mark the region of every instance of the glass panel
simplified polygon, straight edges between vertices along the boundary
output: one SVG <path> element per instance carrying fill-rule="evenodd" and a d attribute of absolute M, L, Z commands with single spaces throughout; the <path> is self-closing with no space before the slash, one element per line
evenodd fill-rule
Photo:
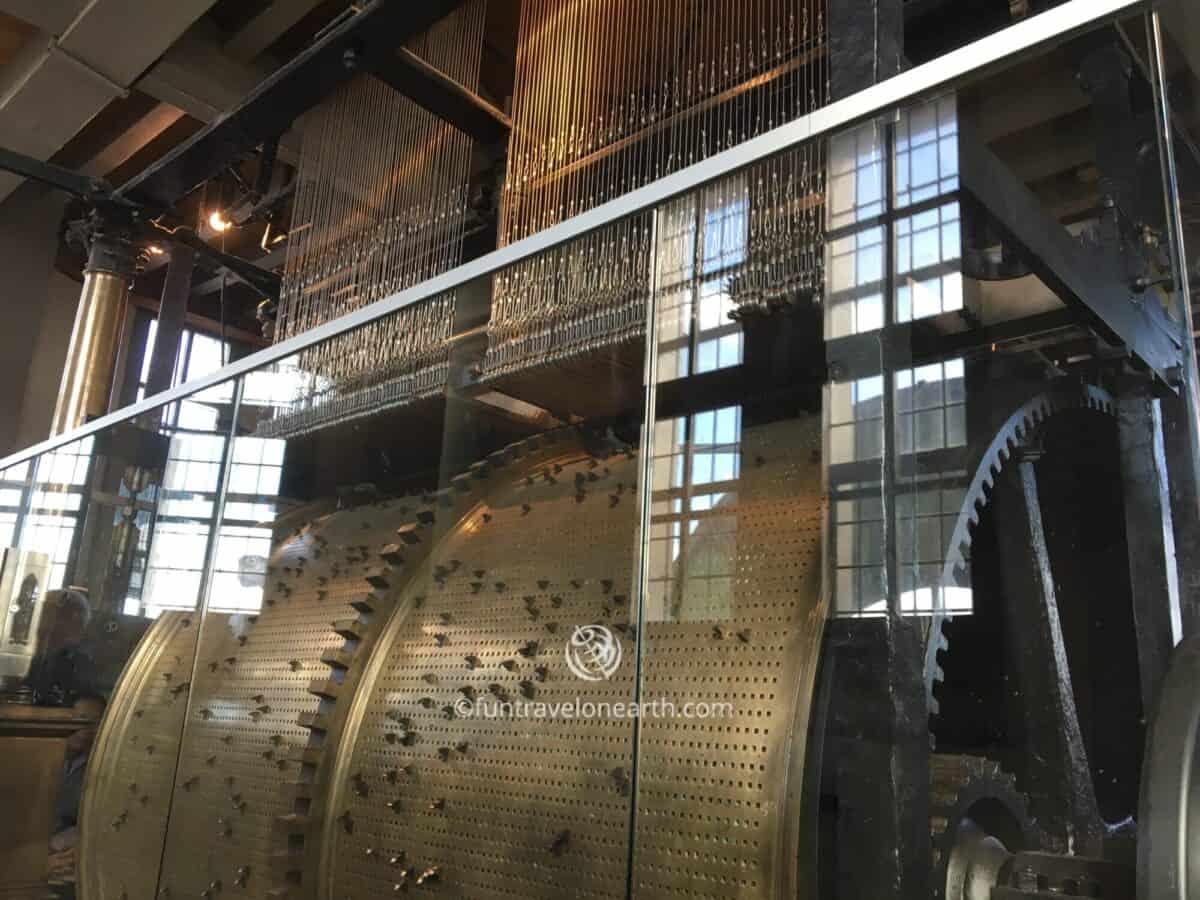
<path fill-rule="evenodd" d="M 14 547 L 18 533 L 18 525 L 23 509 L 28 504 L 27 491 L 31 462 L 24 462 L 5 469 L 0 475 L 0 545 L 7 547 Z"/>
<path fill-rule="evenodd" d="M 584 878 L 602 895 L 628 859 L 629 786 L 633 771 L 633 588 L 636 569 L 643 325 L 634 319 L 585 336 L 582 322 L 552 363 L 481 372 L 486 355 L 503 361 L 508 332 L 486 329 L 494 297 L 491 281 L 455 292 L 246 375 L 240 384 L 236 428 L 189 713 L 164 861 L 163 884 L 190 893 L 233 881 L 254 892 L 299 878 L 321 896 L 401 890 L 433 880 L 462 897 L 498 890 L 521 896 L 554 896 Z M 687 287 L 697 298 L 685 327 L 690 348 L 698 334 L 715 343 L 717 365 L 736 366 L 740 330 L 721 314 L 730 305 L 717 278 L 695 279 Z M 710 422 L 712 452 L 694 460 L 714 483 L 732 478 L 738 463 L 731 450 L 739 424 L 725 415 Z M 564 819 L 562 809 L 590 784 L 597 795 L 588 822 Z M 548 857 L 533 870 L 518 861 L 535 851 Z M 412 354 L 413 327 L 421 328 L 425 349 Z M 512 272 L 494 281 L 513 291 Z M 582 378 L 591 389 L 562 391 Z"/>
<path fill-rule="evenodd" d="M 730 274 L 741 270 L 745 255 L 744 236 L 747 226 L 748 185 L 743 182 L 729 192 L 703 194 L 703 203 L 690 203 L 660 225 L 673 233 L 661 262 L 660 280 L 663 284 L 663 331 L 659 343 L 659 371 L 664 381 L 724 369 L 742 364 L 742 331 L 729 317 L 736 306 L 735 295 L 762 290 L 745 279 L 735 280 Z"/>
<path fill-rule="evenodd" d="M 861 171 L 882 199 L 859 216 L 853 194 L 830 192 L 824 351 L 830 378 L 825 397 L 830 611 L 818 695 L 826 690 L 815 839 L 801 839 L 822 897 L 964 895 L 954 868 L 984 842 L 1007 869 L 987 878 L 1000 887 L 1064 885 L 1134 877 L 1116 838 L 1138 816 L 1146 722 L 1174 644 L 1190 632 L 1185 538 L 1197 528 L 1187 406 L 1176 394 L 1195 374 L 1179 343 L 1155 338 L 1181 331 L 1162 241 L 1166 224 L 1151 130 L 1153 94 L 1124 54 L 1119 32 L 1105 31 L 1076 47 L 1015 66 L 1052 87 L 1034 103 L 1007 90 L 1013 72 L 889 115 L 830 140 L 831 173 Z M 1099 320 L 1127 328 L 1128 345 L 1118 351 Z M 1137 304 L 1141 324 L 1118 325 L 1121 304 Z M 859 316 L 864 298 L 883 297 L 878 315 Z M 928 820 L 932 829 L 912 838 L 911 822 Z M 886 810 L 903 810 L 901 824 L 886 824 Z M 877 869 L 857 865 L 865 854 L 881 862 Z"/>
<path fill-rule="evenodd" d="M 485 357 L 492 293 L 490 282 L 421 305 L 242 378 L 236 431 L 173 813 L 180 825 L 168 835 L 162 883 L 199 893 L 233 873 L 246 890 L 266 890 L 300 876 L 319 893 L 386 892 L 436 879 L 465 896 L 479 893 L 480 864 L 496 866 L 489 880 L 514 894 L 554 892 L 590 873 L 599 883 L 626 860 L 632 725 L 621 704 L 631 698 L 631 656 L 618 668 L 619 641 L 633 641 L 630 598 L 636 558 L 636 436 L 642 405 L 639 322 L 573 346 L 537 376 L 507 381 L 502 370 L 463 389 Z M 573 854 L 558 865 L 496 865 L 498 841 L 513 860 L 543 844 Z M 586 385 L 613 383 L 581 397 L 564 388 L 565 365 Z M 580 780 L 593 781 L 607 797 L 597 804 L 574 789 Z M 588 804 L 589 827 L 562 811 L 569 803 Z M 318 771 L 331 791 L 313 801 L 310 781 Z M 587 429 L 574 426 L 580 399 L 593 411 Z M 547 769 L 557 771 L 556 787 L 529 788 Z M 317 802 L 326 827 L 304 825 Z M 707 330 L 718 344 L 728 333 L 717 321 Z M 216 829 L 193 827 L 219 809 Z M 444 842 L 447 829 L 462 837 L 454 848 Z M 313 852 L 286 855 L 303 841 Z"/>
<path fill-rule="evenodd" d="M 6 889 L 27 890 L 37 881 L 58 893 L 80 889 L 90 896 L 154 896 L 158 886 L 158 859 L 167 824 L 171 791 L 191 687 L 204 574 L 212 549 L 210 533 L 228 443 L 220 430 L 184 430 L 160 410 L 59 448 L 4 472 L 0 480 L 0 524 L 4 547 L 0 575 L 3 609 L 0 613 L 0 740 L 8 767 L 5 791 L 15 813 L 0 840 Z M 209 411 L 215 429 L 231 422 L 232 410 L 221 391 L 188 401 Z"/>
<path fill-rule="evenodd" d="M 136 739 L 105 746 L 106 779 L 92 846 L 98 893 L 133 896 L 306 893 L 329 900 L 431 890 L 458 897 L 966 897 L 1034 894 L 1132 896 L 1144 741 L 1172 646 L 1192 629 L 1189 414 L 1174 392 L 1196 376 L 1185 356 L 1167 233 L 1147 85 L 1122 63 L 1120 34 L 1107 28 L 948 95 L 933 97 L 766 162 L 456 292 L 413 306 L 169 408 L 143 440 L 69 446 L 0 478 L 0 537 L 36 552 L 49 584 L 86 582 L 124 617 L 156 621 L 136 652 L 189 672 L 132 667 L 104 726 Z M 352 267 L 381 292 L 389 281 L 375 254 L 405 228 L 390 220 L 359 233 Z M 554 182 L 546 173 L 584 145 L 520 157 L 537 190 L 511 192 L 509 211 Z M 3 619 L 17 658 L 43 595 L 19 588 Z M 521 234 L 599 201 L 564 189 L 559 208 L 519 209 Z M 366 301 L 345 270 L 289 286 L 302 306 L 312 289 Z M 184 623 L 200 594 L 207 604 L 197 644 L 178 651 L 158 623 Z M 163 868 L 131 865 L 131 841 L 153 857 L 164 829 Z M 157 470 L 137 455 L 155 446 Z"/>
<path fill-rule="evenodd" d="M 201 893 L 217 883 L 263 895 L 287 880 L 289 842 L 300 837 L 311 790 L 299 786 L 313 777 L 330 720 L 341 713 L 334 700 L 370 622 L 381 629 L 403 582 L 386 546 L 399 540 L 394 532 L 413 516 L 402 495 L 437 464 L 441 426 L 430 405 L 445 376 L 445 358 L 434 345 L 415 365 L 404 353 L 387 353 L 388 342 L 399 342 L 415 317 L 411 310 L 245 375 L 235 387 L 238 403 L 223 506 L 212 559 L 211 586 L 200 636 L 191 705 L 164 856 L 162 882 L 175 890 Z M 419 417 L 430 442 L 413 442 L 409 412 Z M 431 306 L 415 314 L 436 327 Z M 433 306 L 453 314 L 452 302 Z M 196 823 L 215 821 L 215 827 L 198 829 Z"/>
<path fill-rule="evenodd" d="M 811 241 L 821 225 L 822 156 L 808 146 L 658 211 L 657 380 L 653 387 L 655 417 L 649 437 L 648 526 L 644 543 L 644 592 L 638 627 L 638 703 L 661 713 L 638 720 L 633 896 L 664 897 L 684 889 L 714 896 L 785 896 L 796 880 L 797 847 L 789 823 L 801 820 L 804 744 L 826 616 L 824 601 L 826 504 L 821 315 L 813 290 L 821 284 L 821 257 Z M 740 353 L 724 367 L 673 370 L 668 356 L 679 333 L 674 276 L 708 221 L 692 212 L 701 200 L 710 209 L 744 201 L 748 228 L 727 237 L 730 263 L 719 277 L 732 301 L 722 308 L 721 326 L 738 337 Z M 863 460 L 878 473 L 881 384 L 865 380 L 837 385 L 837 426 L 829 429 L 829 444 L 848 464 Z M 878 201 L 837 147 L 829 155 L 845 189 L 839 214 L 848 222 L 878 214 Z M 880 567 L 880 554 L 867 527 L 845 537 L 846 565 Z M 883 278 L 879 271 L 849 278 L 847 287 Z M 691 331 L 715 327 L 702 316 L 691 322 Z M 763 184 L 776 185 L 772 191 L 745 191 Z"/>
<path fill-rule="evenodd" d="M 374 693 L 357 699 L 364 707 L 355 767 L 376 773 L 400 765 L 417 787 L 400 786 L 403 821 L 371 829 L 381 846 L 403 846 L 420 865 L 441 865 L 440 889 L 458 896 L 616 896 L 623 892 L 629 852 L 630 793 L 634 769 L 636 626 L 634 592 L 638 562 L 640 427 L 643 415 L 644 309 L 650 286 L 650 252 L 629 259 L 630 280 L 618 291 L 598 291 L 576 306 L 565 293 L 539 326 L 563 337 L 544 358 L 511 356 L 513 333 L 498 325 L 497 304 L 536 309 L 541 297 L 513 295 L 503 272 L 481 296 L 459 295 L 460 331 L 492 314 L 487 345 L 462 345 L 451 357 L 451 382 L 466 386 L 446 396 L 438 485 L 456 499 L 455 510 L 424 558 L 409 549 L 407 566 L 419 562 L 407 618 L 395 621 Z M 691 242 L 697 256 L 675 269 L 675 361 L 685 371 L 734 365 L 739 350 L 719 309 L 729 302 L 712 276 L 730 265 L 726 235 L 741 213 L 717 202 L 695 214 L 704 234 Z M 384 866 L 364 870 L 348 853 L 363 842 L 341 838 L 338 863 L 356 875 L 353 884 L 383 890 L 393 879 Z M 385 710 L 389 703 L 421 733 L 413 747 L 390 750 L 375 737 L 391 729 Z M 643 216 L 629 224 L 630 246 L 650 249 L 650 222 Z M 599 314 L 629 302 L 629 317 Z M 354 815 L 370 814 L 371 801 L 359 801 Z M 580 249 L 569 245 L 562 253 L 568 259 Z M 438 710 L 455 710 L 439 724 Z M 440 748 L 425 743 L 431 732 Z"/>
<path fill-rule="evenodd" d="M 212 336 L 184 328 L 179 339 L 179 349 L 170 387 L 176 387 L 213 373 L 229 362 L 230 344 Z M 157 318 L 152 318 L 146 324 L 146 337 L 139 371 L 136 397 L 138 401 L 144 399 L 150 371 L 150 365 L 157 337 Z M 189 407 L 189 413 L 175 411 L 174 416 L 196 414 L 195 408 Z"/>
<path fill-rule="evenodd" d="M 732 370 L 702 371 L 673 357 L 691 319 L 675 278 L 656 294 L 659 353 L 648 469 L 650 505 L 640 626 L 638 698 L 732 702 L 732 721 L 638 723 L 633 894 L 658 897 L 682 886 L 727 885 L 733 895 L 864 896 L 964 896 L 959 863 L 995 887 L 1057 889 L 1134 878 L 1120 848 L 1138 811 L 1146 717 L 1174 644 L 1188 633 L 1190 612 L 1175 539 L 1196 527 L 1186 423 L 1172 424 L 1176 372 L 1195 377 L 1189 360 L 1136 327 L 1119 353 L 1099 320 L 1123 327 L 1105 295 L 1135 300 L 1160 336 L 1179 329 L 1170 295 L 1111 267 L 1104 247 L 1117 248 L 1153 282 L 1169 263 L 1153 233 L 1166 226 L 1151 144 L 1142 143 L 1144 182 L 1115 182 L 1110 98 L 1092 59 L 1060 50 L 1025 66 L 1075 85 L 1070 99 L 1027 110 L 1000 88 L 1007 76 L 909 107 L 830 139 L 822 309 L 800 290 L 775 303 L 733 308 L 743 352 Z M 657 255 L 663 272 L 683 271 L 690 247 L 693 197 L 658 211 Z M 1130 114 L 1140 122 L 1149 111 L 1150 92 L 1126 80 Z M 1054 158 L 1071 121 L 1083 132 L 1079 145 Z M 753 173 L 725 182 L 729 197 L 757 179 Z M 747 277 L 735 261 L 725 275 L 732 286 Z M 1130 190 L 1114 213 L 1106 191 Z M 1139 373 L 1116 360 L 1142 359 Z M 786 192 L 772 210 L 791 208 Z"/>

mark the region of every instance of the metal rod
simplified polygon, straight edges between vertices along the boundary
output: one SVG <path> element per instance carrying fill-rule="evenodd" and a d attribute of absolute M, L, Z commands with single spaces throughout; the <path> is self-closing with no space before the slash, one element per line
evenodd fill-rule
<path fill-rule="evenodd" d="M 1176 291 L 1180 304 L 1183 329 L 1184 363 L 1187 370 L 1182 375 L 1187 403 L 1188 433 L 1192 466 L 1189 474 L 1194 486 L 1200 486 L 1200 390 L 1197 360 L 1189 271 L 1186 255 L 1185 234 L 1180 204 L 1171 112 L 1163 53 L 1163 40 L 1160 15 L 1157 10 L 1153 10 L 1145 17 L 1151 62 L 1160 162 L 1162 169 L 1165 211 L 1170 234 Z"/>
<path fill-rule="evenodd" d="M 888 212 L 883 241 L 883 280 L 884 286 L 883 309 L 883 327 L 878 334 L 879 357 L 882 386 L 882 412 L 881 497 L 884 563 L 887 605 L 891 616 L 899 617 L 903 612 L 902 605 L 903 587 L 901 578 L 897 538 L 897 439 L 900 432 L 895 393 L 898 347 L 894 337 L 896 296 L 895 259 L 896 223 L 895 206 L 896 127 L 894 122 L 881 123 L 877 131 L 881 141 L 884 164 L 884 207 Z"/>
<path fill-rule="evenodd" d="M 242 359 L 204 377 L 63 434 L 0 460 L 0 470 L 98 431 L 288 357 L 300 351 L 384 317 L 406 307 L 514 265 L 632 215 L 658 206 L 666 201 L 815 138 L 825 136 L 933 91 L 968 78 L 978 78 L 1019 55 L 1048 49 L 1081 32 L 1145 7 L 1147 0 L 1067 0 L 1069 1 L 898 75 L 596 207 L 370 305 Z"/>
<path fill-rule="evenodd" d="M 1126 51 L 1147 82 L 1153 86 L 1154 76 L 1149 65 L 1131 39 L 1122 22 L 1115 22 L 1114 27 Z M 1178 112 L 1173 109 L 1170 111 L 1172 121 L 1178 130 L 1176 137 L 1188 150 L 1197 163 L 1200 163 L 1200 150 L 1186 129 L 1186 122 Z"/>
<path fill-rule="evenodd" d="M 657 278 L 660 210 L 653 210 L 651 216 L 650 290 L 646 302 L 646 324 L 644 376 L 646 389 L 645 393 L 639 465 L 639 547 L 635 589 L 636 607 L 634 641 L 634 682 L 633 703 L 640 704 L 642 696 L 643 649 L 647 638 L 645 615 L 649 582 L 649 567 L 653 498 L 654 442 L 658 377 Z M 636 836 L 638 795 L 638 759 L 641 733 L 640 717 L 634 717 L 633 724 L 629 798 L 629 834 Z M 626 892 L 627 900 L 633 897 L 636 838 L 629 841 Z"/>

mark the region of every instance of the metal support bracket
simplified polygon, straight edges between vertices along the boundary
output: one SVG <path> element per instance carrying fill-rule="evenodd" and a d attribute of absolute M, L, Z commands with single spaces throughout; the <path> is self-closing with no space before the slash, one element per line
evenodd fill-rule
<path fill-rule="evenodd" d="M 963 129 L 959 137 L 959 165 L 963 190 L 985 210 L 1006 243 L 1010 243 L 1038 277 L 1066 303 L 1084 313 L 1089 322 L 1105 339 L 1120 345 L 1173 391 L 1167 374 L 1184 360 L 1180 327 L 1148 294 L 1138 294 L 1126 282 L 1122 263 L 1099 249 L 1083 245 L 1045 211 L 1034 194 L 990 151 Z"/>

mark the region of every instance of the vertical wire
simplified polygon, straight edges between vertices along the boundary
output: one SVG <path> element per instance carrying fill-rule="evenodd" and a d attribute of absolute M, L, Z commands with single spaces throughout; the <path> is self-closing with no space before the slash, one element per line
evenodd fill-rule
<path fill-rule="evenodd" d="M 340 89 L 302 120 L 303 144 L 295 206 L 296 231 L 288 251 L 276 333 L 278 341 L 457 264 L 465 236 L 471 141 L 371 77 L 362 76 Z M 303 352 L 302 367 L 336 394 L 376 385 L 382 375 L 409 372 L 444 355 L 454 295 L 447 295 L 371 324 L 349 335 Z M 475 90 L 478 84 L 487 0 L 474 0 L 410 44 L 420 56 Z M 394 386 L 384 386 L 385 396 L 400 397 Z"/>
<path fill-rule="evenodd" d="M 522 7 L 512 110 L 514 123 L 509 176 L 501 201 L 502 241 L 514 241 L 810 111 L 825 100 L 824 0 L 679 0 L 650 4 L 613 0 L 527 0 Z M 625 335 L 625 312 L 647 290 L 642 259 L 651 252 L 646 217 L 634 217 L 508 269 L 496 278 L 486 371 L 498 372 L 524 361 L 539 347 L 550 355 L 565 355 Z M 805 146 L 710 186 L 693 201 L 705 209 L 707 252 L 720 256 L 745 299 L 770 307 L 815 286 L 823 259 L 817 218 L 824 188 L 820 147 Z M 770 82 L 722 99 L 720 93 L 770 71 Z M 563 68 L 576 74 L 571 81 L 561 79 Z"/>

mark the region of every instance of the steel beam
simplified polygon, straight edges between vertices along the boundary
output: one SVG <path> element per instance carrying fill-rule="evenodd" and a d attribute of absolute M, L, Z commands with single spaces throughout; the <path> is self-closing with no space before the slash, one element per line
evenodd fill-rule
<path fill-rule="evenodd" d="M 161 207 L 170 207 L 197 186 L 218 174 L 235 160 L 243 157 L 264 141 L 282 134 L 298 116 L 360 72 L 375 70 L 392 59 L 399 44 L 424 31 L 458 7 L 463 0 L 433 0 L 415 5 L 403 0 L 372 0 L 362 11 L 346 20 L 254 89 L 243 102 L 121 188 L 118 194 Z"/>
<path fill-rule="evenodd" d="M 146 210 L 125 198 L 114 199 L 106 182 L 51 164 L 0 148 L 0 172 L 9 172 L 41 182 L 83 199 L 98 208 L 116 212 L 129 219 L 131 239 L 154 237 L 172 241 L 176 246 L 186 246 L 213 261 L 266 298 L 277 302 L 282 285 L 279 274 L 259 268 L 253 263 L 216 249 L 187 228 L 167 229 L 149 220 Z"/>
<path fill-rule="evenodd" d="M 216 293 L 221 290 L 223 284 L 228 284 L 228 280 L 233 274 L 223 267 L 217 270 L 217 274 L 193 286 L 192 296 L 205 296 Z M 284 245 L 275 248 L 265 255 L 249 263 L 264 271 L 272 271 L 286 263 L 287 249 Z"/>
<path fill-rule="evenodd" d="M 278 302 L 281 286 L 281 276 L 273 272 L 261 268 L 256 264 L 216 249 L 202 239 L 189 229 L 180 229 L 174 232 L 163 232 L 163 238 L 171 241 L 176 245 L 185 245 L 198 252 L 220 265 L 231 274 L 264 297 L 273 301 Z"/>
<path fill-rule="evenodd" d="M 91 198 L 107 193 L 107 186 L 102 180 L 4 148 L 0 146 L 0 171 L 16 175 L 36 181 L 75 196 Z"/>
<path fill-rule="evenodd" d="M 892 325 L 891 342 L 894 347 L 905 348 L 905 365 L 918 365 L 985 350 L 992 345 L 1020 341 L 1036 344 L 1078 336 L 1084 331 L 1080 315 L 1072 309 L 1056 309 L 976 328 L 962 328 L 962 317 L 958 311 L 911 322 Z M 878 372 L 879 364 L 878 334 L 874 331 L 830 340 L 826 344 L 826 357 L 832 367 L 837 368 L 837 380 Z"/>
<path fill-rule="evenodd" d="M 963 129 L 959 136 L 959 164 L 962 189 L 985 209 L 1006 244 L 1011 245 L 1041 280 L 1065 302 L 1080 310 L 1106 339 L 1123 347 L 1165 383 L 1171 383 L 1168 373 L 1182 363 L 1182 343 L 1179 326 L 1161 308 L 1152 292 L 1138 294 L 1133 290 L 1119 260 L 1097 248 L 1085 246 L 1045 212 L 1036 196 L 990 151 Z"/>
<path fill-rule="evenodd" d="M 481 143 L 492 144 L 508 138 L 512 125 L 510 117 L 460 83 L 429 64 L 405 48 L 400 48 L 394 59 L 375 70 L 374 75 L 417 104 Z"/>
<path fill-rule="evenodd" d="M 225 48 L 232 58 L 242 61 L 250 61 L 277 40 L 320 4 L 322 0 L 275 0 L 253 18 L 232 38 L 228 41 Z"/>

